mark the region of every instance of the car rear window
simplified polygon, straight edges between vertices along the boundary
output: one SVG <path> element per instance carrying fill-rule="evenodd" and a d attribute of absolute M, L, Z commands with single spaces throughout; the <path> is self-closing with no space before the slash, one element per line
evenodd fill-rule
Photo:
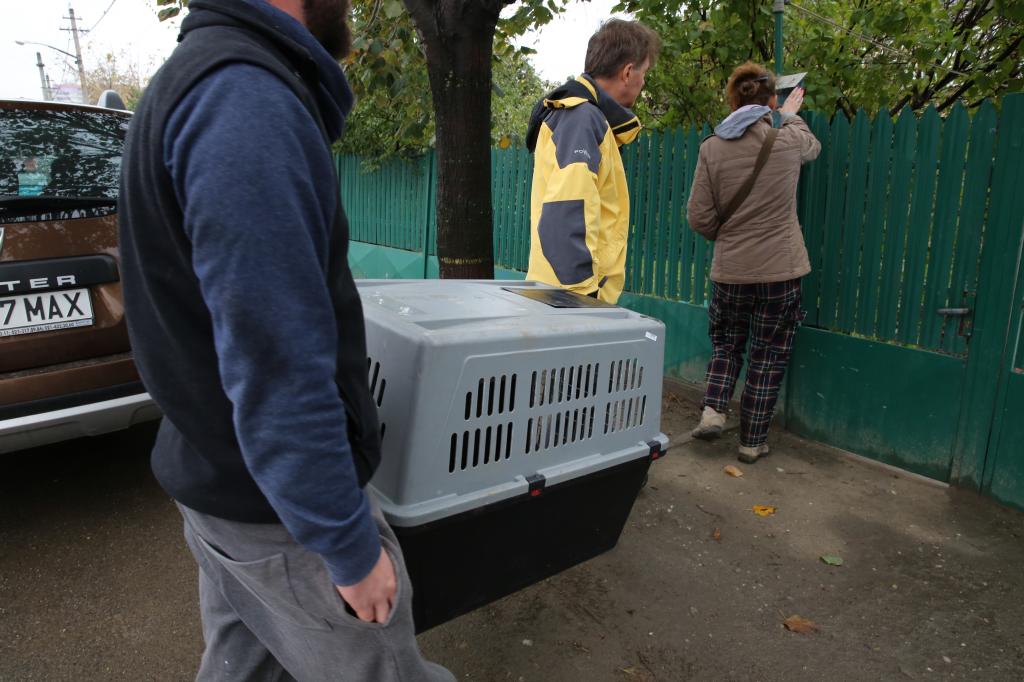
<path fill-rule="evenodd" d="M 113 211 L 113 206 L 74 206 L 75 200 L 117 199 L 123 145 L 129 120 L 127 116 L 99 111 L 75 110 L 53 110 L 26 108 L 0 108 L 0 201 L 34 197 L 54 199 L 53 211 L 61 213 L 68 212 L 94 214 Z M 36 220 L 44 204 L 29 201 L 35 205 Z M 16 212 L 27 218 L 21 210 Z"/>

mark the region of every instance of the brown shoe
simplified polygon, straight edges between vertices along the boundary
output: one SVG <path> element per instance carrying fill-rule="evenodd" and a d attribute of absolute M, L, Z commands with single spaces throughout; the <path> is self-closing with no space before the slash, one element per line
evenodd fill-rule
<path fill-rule="evenodd" d="M 691 432 L 692 437 L 698 439 L 709 440 L 717 438 L 721 435 L 724 429 L 726 421 L 726 415 L 716 411 L 713 407 L 705 406 L 703 410 L 700 422 Z"/>
<path fill-rule="evenodd" d="M 759 459 L 765 457 L 770 454 L 770 449 L 767 443 L 755 447 L 739 446 L 739 453 L 738 457 L 739 461 L 749 464 L 753 464 Z"/>

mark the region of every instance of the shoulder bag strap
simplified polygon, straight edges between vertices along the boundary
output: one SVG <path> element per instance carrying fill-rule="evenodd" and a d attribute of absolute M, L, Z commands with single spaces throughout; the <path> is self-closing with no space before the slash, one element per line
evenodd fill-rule
<path fill-rule="evenodd" d="M 759 153 L 752 173 L 731 200 L 719 217 L 721 225 L 728 221 L 735 212 L 743 203 L 749 195 L 758 176 L 766 163 L 778 134 L 778 129 L 772 128 L 768 132 Z"/>

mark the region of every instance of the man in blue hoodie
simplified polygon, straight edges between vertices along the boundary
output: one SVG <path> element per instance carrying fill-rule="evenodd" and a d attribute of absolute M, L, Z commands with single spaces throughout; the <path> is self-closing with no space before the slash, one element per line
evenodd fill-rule
<path fill-rule="evenodd" d="M 147 388 L 166 414 L 151 458 L 155 476 L 183 513 L 186 540 L 199 566 L 200 603 L 206 647 L 198 676 L 199 680 L 455 680 L 448 671 L 424 660 L 417 648 L 411 614 L 411 587 L 394 534 L 363 489 L 380 460 L 380 429 L 367 384 L 365 334 L 360 299 L 347 264 L 348 233 L 330 148 L 339 135 L 354 99 L 336 59 L 348 52 L 347 0 L 192 0 L 175 52 L 151 82 L 136 111 L 125 148 L 120 209 L 122 266 L 126 313 L 136 361 Z"/>

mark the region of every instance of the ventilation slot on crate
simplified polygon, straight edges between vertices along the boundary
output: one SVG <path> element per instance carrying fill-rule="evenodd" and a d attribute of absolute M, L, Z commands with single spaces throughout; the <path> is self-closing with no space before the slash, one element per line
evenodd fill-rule
<path fill-rule="evenodd" d="M 527 434 L 525 446 L 525 454 L 534 453 L 581 441 L 592 437 L 595 407 L 589 406 L 575 409 L 535 418 L 530 418 L 527 423 Z"/>
<path fill-rule="evenodd" d="M 580 365 L 532 372 L 529 407 L 541 406 L 592 397 L 597 392 L 599 364 Z"/>
<path fill-rule="evenodd" d="M 644 424 L 646 408 L 646 395 L 633 398 L 611 402 L 606 405 L 604 433 L 608 434 L 635 428 Z"/>
<path fill-rule="evenodd" d="M 372 359 L 368 358 L 368 374 L 370 393 L 378 408 L 382 405 L 386 385 L 386 381 L 381 375 L 381 367 L 380 362 L 373 363 Z"/>
<path fill-rule="evenodd" d="M 503 375 L 499 377 L 481 378 L 474 389 L 466 392 L 464 416 L 466 420 L 499 414 L 514 412 L 517 381 L 517 375 L 513 374 L 509 376 Z"/>
<path fill-rule="evenodd" d="M 496 463 L 510 458 L 513 433 L 513 422 L 450 434 L 449 473 Z"/>
<path fill-rule="evenodd" d="M 609 375 L 608 393 L 613 393 L 631 390 L 642 387 L 644 368 L 639 362 L 637 358 L 614 361 L 611 363 Z"/>
<path fill-rule="evenodd" d="M 382 406 L 386 385 L 386 381 L 381 375 L 381 366 L 379 362 L 375 363 L 372 358 L 367 357 L 369 389 L 371 396 L 378 408 Z M 386 430 L 386 424 L 382 421 L 380 425 L 380 438 L 382 443 Z"/>

